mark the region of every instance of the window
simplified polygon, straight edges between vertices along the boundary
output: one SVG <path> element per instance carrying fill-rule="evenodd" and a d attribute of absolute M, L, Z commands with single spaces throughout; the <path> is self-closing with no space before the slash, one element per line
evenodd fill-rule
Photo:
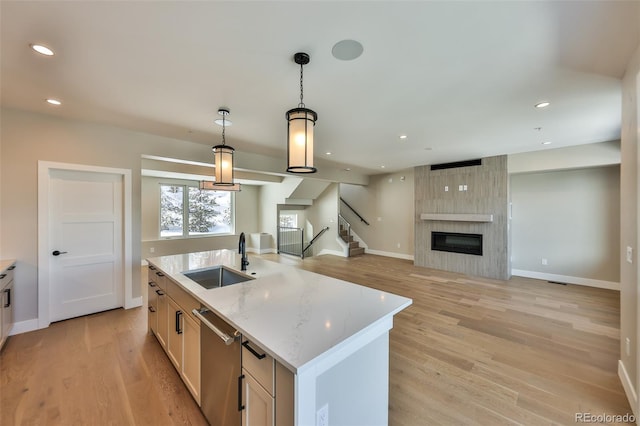
<path fill-rule="evenodd" d="M 160 211 L 160 238 L 187 237 L 207 235 L 228 234 L 232 233 L 232 193 L 228 191 L 219 191 L 201 190 L 197 188 L 184 185 L 175 185 L 161 184 Z"/>
<path fill-rule="evenodd" d="M 298 215 L 296 214 L 280 214 L 279 218 L 280 226 L 280 227 L 291 228 L 295 228 L 297 227 L 297 223 Z"/>

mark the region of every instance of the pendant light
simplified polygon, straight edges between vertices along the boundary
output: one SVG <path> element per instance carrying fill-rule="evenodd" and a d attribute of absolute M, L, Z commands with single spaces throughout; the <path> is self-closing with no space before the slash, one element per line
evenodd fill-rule
<path fill-rule="evenodd" d="M 200 189 L 231 191 L 240 191 L 240 185 L 234 182 L 234 148 L 230 146 L 226 145 L 225 137 L 226 125 L 226 118 L 230 113 L 228 108 L 220 107 L 218 112 L 222 117 L 222 144 L 216 145 L 212 147 L 214 158 L 215 167 L 214 174 L 214 182 L 204 181 L 200 181 Z"/>
<path fill-rule="evenodd" d="M 300 102 L 297 108 L 287 111 L 286 116 L 288 123 L 288 131 L 287 135 L 288 141 L 287 157 L 288 163 L 287 172 L 294 173 L 314 173 L 318 170 L 313 166 L 313 138 L 314 126 L 317 119 L 317 114 L 313 110 L 306 108 L 303 99 L 303 65 L 310 63 L 310 58 L 308 54 L 300 52 L 294 55 L 294 62 L 300 65 Z"/>

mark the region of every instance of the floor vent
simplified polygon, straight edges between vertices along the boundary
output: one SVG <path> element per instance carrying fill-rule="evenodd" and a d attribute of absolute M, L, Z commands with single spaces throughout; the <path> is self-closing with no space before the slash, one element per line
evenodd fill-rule
<path fill-rule="evenodd" d="M 461 161 L 457 162 L 445 163 L 431 165 L 430 168 L 432 170 L 439 170 L 456 168 L 472 166 L 480 166 L 482 163 L 482 159 L 475 159 L 473 160 Z"/>

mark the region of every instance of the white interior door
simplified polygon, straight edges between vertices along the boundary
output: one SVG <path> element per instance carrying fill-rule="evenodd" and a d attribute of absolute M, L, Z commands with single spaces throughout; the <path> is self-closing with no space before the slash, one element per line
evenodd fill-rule
<path fill-rule="evenodd" d="M 115 308 L 123 306 L 123 176 L 119 174 L 71 170 L 51 170 L 49 192 L 49 245 L 50 321 L 57 321 Z"/>

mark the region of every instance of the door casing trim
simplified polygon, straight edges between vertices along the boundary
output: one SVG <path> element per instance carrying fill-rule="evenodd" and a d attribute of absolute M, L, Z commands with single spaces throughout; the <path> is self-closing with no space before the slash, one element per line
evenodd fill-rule
<path fill-rule="evenodd" d="M 125 169 L 66 163 L 43 161 L 38 161 L 38 328 L 47 328 L 50 323 L 50 294 L 49 287 L 50 283 L 49 258 L 49 196 L 52 170 L 80 171 L 98 173 L 121 175 L 123 180 L 123 237 L 122 242 L 124 286 L 124 309 L 140 306 L 141 298 L 132 298 L 132 205 L 132 174 L 130 169 Z"/>

